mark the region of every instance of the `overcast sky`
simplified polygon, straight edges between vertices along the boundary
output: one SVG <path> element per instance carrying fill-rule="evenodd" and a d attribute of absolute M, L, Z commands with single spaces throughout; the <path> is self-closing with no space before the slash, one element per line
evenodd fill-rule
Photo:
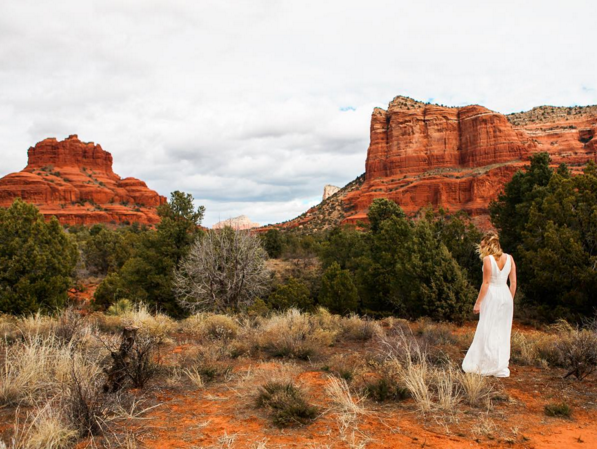
<path fill-rule="evenodd" d="M 465 1 L 235 0 L 138 0 L 58 1 L 0 0 L 0 176 L 23 169 L 28 148 L 48 136 L 60 139 L 76 133 L 82 140 L 99 143 L 114 156 L 114 169 L 121 177 L 137 176 L 166 197 L 173 189 L 189 192 L 207 208 L 205 226 L 243 213 L 262 224 L 289 220 L 320 201 L 324 184 L 344 185 L 364 172 L 371 111 L 376 106 L 385 107 L 396 94 L 454 106 L 477 103 L 504 113 L 529 109 L 538 105 L 584 105 L 597 103 L 597 59 L 595 39 L 597 1 Z"/>

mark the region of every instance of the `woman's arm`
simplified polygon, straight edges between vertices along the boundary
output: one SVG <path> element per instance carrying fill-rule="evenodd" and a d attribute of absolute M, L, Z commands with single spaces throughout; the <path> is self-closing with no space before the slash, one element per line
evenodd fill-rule
<path fill-rule="evenodd" d="M 509 276 L 510 290 L 512 298 L 514 298 L 516 292 L 517 286 L 516 266 L 513 258 L 510 254 L 511 260 L 511 268 Z"/>
<path fill-rule="evenodd" d="M 489 287 L 490 282 L 491 278 L 491 262 L 489 258 L 494 256 L 486 256 L 483 260 L 483 282 L 479 292 L 478 297 L 474 306 L 473 313 L 480 313 L 480 309 L 481 303 L 485 296 Z"/>

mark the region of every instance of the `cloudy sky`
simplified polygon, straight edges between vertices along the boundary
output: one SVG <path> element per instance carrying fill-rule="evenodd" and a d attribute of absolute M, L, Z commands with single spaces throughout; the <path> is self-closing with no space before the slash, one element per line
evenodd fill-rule
<path fill-rule="evenodd" d="M 62 139 L 75 132 L 83 141 L 94 141 L 113 154 L 115 171 L 122 176 L 136 176 L 167 197 L 173 189 L 189 192 L 207 208 L 206 226 L 241 213 L 262 224 L 291 219 L 319 202 L 324 184 L 343 185 L 364 172 L 371 110 L 400 94 L 448 105 L 481 104 L 504 113 L 529 109 L 540 104 L 581 105 L 597 103 L 597 62 L 594 30 L 597 17 L 597 1 L 483 1 L 319 0 L 96 0 L 49 1 L 0 0 L 0 176 L 24 168 L 27 148 L 48 136 Z"/>

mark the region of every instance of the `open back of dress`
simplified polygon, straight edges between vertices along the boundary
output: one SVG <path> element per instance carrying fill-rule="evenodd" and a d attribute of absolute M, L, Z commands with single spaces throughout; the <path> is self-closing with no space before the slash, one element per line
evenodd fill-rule
<path fill-rule="evenodd" d="M 473 341 L 463 361 L 462 368 L 466 372 L 503 377 L 509 377 L 510 342 L 513 313 L 513 299 L 507 283 L 511 268 L 511 256 L 506 255 L 507 259 L 502 269 L 500 270 L 494 257 L 490 255 L 491 263 L 491 278 L 489 287 L 486 294 L 481 303 L 479 320 Z"/>

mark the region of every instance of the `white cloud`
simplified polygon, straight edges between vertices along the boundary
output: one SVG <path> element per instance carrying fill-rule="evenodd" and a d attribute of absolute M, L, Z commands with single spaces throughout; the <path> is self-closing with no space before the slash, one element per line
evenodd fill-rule
<path fill-rule="evenodd" d="M 596 103 L 597 83 L 592 31 L 597 5 L 591 1 L 540 1 L 491 3 L 474 1 L 314 1 L 259 0 L 248 2 L 225 0 L 177 1 L 140 0 L 68 1 L 52 2 L 23 0 L 2 2 L 0 9 L 0 175 L 21 169 L 26 163 L 26 148 L 48 136 L 62 138 L 76 132 L 82 140 L 97 142 L 114 155 L 116 173 L 139 177 L 166 196 L 175 189 L 188 191 L 207 206 L 206 224 L 243 213 L 262 224 L 293 218 L 319 199 L 324 183 L 343 185 L 364 171 L 371 108 L 386 105 L 397 94 L 453 105 L 478 103 L 501 112 L 518 111 L 542 104 L 568 105 Z"/>

